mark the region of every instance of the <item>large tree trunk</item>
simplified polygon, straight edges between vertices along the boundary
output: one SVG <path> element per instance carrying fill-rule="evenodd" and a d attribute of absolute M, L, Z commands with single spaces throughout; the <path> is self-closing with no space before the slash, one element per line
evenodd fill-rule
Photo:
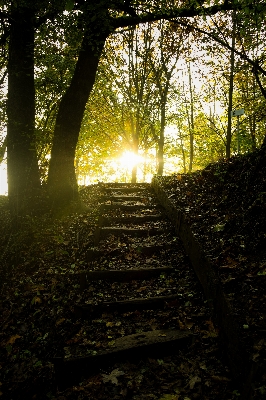
<path fill-rule="evenodd" d="M 71 84 L 62 98 L 57 116 L 48 175 L 48 189 L 52 207 L 56 209 L 69 204 L 72 200 L 75 201 L 78 199 L 78 187 L 75 172 L 74 160 L 75 158 L 75 151 L 85 108 L 87 102 L 94 83 L 100 57 L 107 35 L 94 41 L 84 36 L 82 45 Z M 98 48 L 95 48 L 95 44 L 98 44 Z"/>
<path fill-rule="evenodd" d="M 9 48 L 8 75 L 8 89 L 7 112 L 8 119 L 7 132 L 7 162 L 8 184 L 8 193 L 10 205 L 10 209 L 13 217 L 27 214 L 33 210 L 36 204 L 40 182 L 34 134 L 35 122 L 35 101 L 34 78 L 34 39 L 33 14 L 30 9 L 17 7 L 12 13 L 11 24 Z"/>

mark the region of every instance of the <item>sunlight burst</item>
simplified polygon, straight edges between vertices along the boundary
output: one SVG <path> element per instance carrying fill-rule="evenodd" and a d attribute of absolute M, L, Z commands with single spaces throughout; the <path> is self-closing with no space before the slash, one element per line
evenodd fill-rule
<path fill-rule="evenodd" d="M 131 151 L 125 151 L 120 158 L 119 161 L 122 167 L 126 168 L 130 170 L 131 169 L 135 166 L 143 161 L 143 157 Z"/>

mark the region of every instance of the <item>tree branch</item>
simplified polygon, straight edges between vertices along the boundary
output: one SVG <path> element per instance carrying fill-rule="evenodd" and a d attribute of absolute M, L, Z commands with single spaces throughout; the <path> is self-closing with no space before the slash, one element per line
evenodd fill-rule
<path fill-rule="evenodd" d="M 218 37 L 214 34 L 201 29 L 191 24 L 178 20 L 179 21 L 173 20 L 172 22 L 182 26 L 184 26 L 203 34 L 211 38 L 215 41 L 220 44 L 224 47 L 231 51 L 233 50 L 240 58 L 248 62 L 254 68 L 265 76 L 266 76 L 266 70 L 264 69 L 258 64 L 258 60 L 253 60 L 249 58 L 246 54 L 234 48 L 228 43 Z"/>
<path fill-rule="evenodd" d="M 210 6 L 211 7 L 202 7 L 204 6 L 195 7 L 195 4 L 190 6 L 182 7 L 172 7 L 169 11 L 165 11 L 165 10 L 152 13 L 150 12 L 145 13 L 134 16 L 123 16 L 115 18 L 111 18 L 111 24 L 114 29 L 129 26 L 134 26 L 140 24 L 140 23 L 153 22 L 163 19 L 168 20 L 179 18 L 186 18 L 204 15 L 209 16 L 217 14 L 219 12 L 223 12 L 233 10 L 240 10 L 246 8 L 243 0 L 233 4 L 226 1 L 223 4 Z"/>

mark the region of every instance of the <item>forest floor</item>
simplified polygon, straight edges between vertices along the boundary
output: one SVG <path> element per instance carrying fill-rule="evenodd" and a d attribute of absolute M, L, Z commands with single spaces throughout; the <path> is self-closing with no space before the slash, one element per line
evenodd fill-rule
<path fill-rule="evenodd" d="M 0 232 L 1 238 L 0 281 L 0 398 L 9 400 L 28 399 L 131 399 L 140 400 L 149 399 L 166 400 L 219 399 L 232 400 L 240 398 L 239 389 L 232 379 L 219 337 L 219 327 L 216 327 L 200 286 L 178 239 L 173 233 L 164 238 L 165 251 L 157 261 L 155 256 L 149 262 L 162 264 L 162 259 L 167 260 L 177 271 L 169 277 L 163 276 L 140 285 L 120 283 L 105 284 L 101 281 L 90 286 L 81 293 L 78 273 L 90 269 L 119 267 L 129 263 L 143 267 L 143 260 L 140 255 L 128 250 L 139 245 L 139 239 L 111 240 L 99 244 L 103 255 L 98 262 L 89 262 L 88 251 L 94 247 L 94 235 L 99 214 L 100 187 L 96 185 L 81 189 L 81 195 L 87 211 L 55 220 L 48 216 L 37 218 L 27 217 L 23 222 L 23 229 L 11 230 L 6 198 L 0 197 Z M 266 357 L 265 287 L 266 265 L 266 170 L 265 155 L 261 150 L 254 153 L 211 164 L 204 170 L 189 174 L 179 174 L 161 178 L 161 183 L 176 207 L 184 211 L 194 233 L 212 262 L 217 268 L 225 289 L 238 313 L 239 320 L 243 328 L 243 335 L 251 336 L 256 345 L 253 356 L 255 361 L 263 363 Z M 96 353 L 111 346 L 116 338 L 153 329 L 170 329 L 188 330 L 195 334 L 195 340 L 189 348 L 166 357 L 148 357 L 136 362 L 121 362 L 105 368 L 74 386 L 61 390 L 57 390 L 52 359 L 56 356 L 72 357 Z M 160 312 L 132 312 L 121 315 L 104 314 L 90 322 L 73 318 L 74 304 L 81 304 L 89 298 L 96 303 L 105 300 L 176 293 L 180 295 L 178 302 Z M 266 398 L 266 373 L 254 385 L 254 399 Z M 112 260 L 109 254 L 118 247 L 124 250 Z M 152 241 L 157 247 L 161 243 Z"/>

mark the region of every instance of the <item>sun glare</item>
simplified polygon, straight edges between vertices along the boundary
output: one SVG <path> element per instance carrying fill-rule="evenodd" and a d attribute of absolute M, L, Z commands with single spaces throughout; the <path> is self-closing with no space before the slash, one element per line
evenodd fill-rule
<path fill-rule="evenodd" d="M 122 167 L 129 169 L 131 169 L 135 166 L 143 161 L 143 157 L 134 153 L 130 151 L 125 151 L 120 158 L 119 161 Z"/>

